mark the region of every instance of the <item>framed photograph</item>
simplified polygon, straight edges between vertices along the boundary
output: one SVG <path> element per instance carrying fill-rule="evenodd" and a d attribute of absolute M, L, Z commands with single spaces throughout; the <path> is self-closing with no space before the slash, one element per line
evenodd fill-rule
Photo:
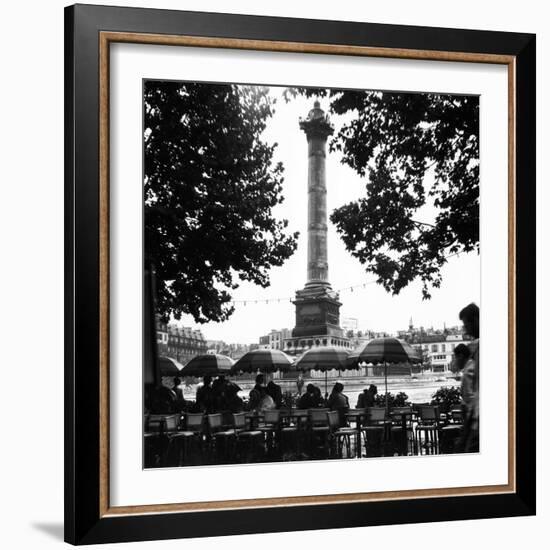
<path fill-rule="evenodd" d="M 535 35 L 526 34 L 81 5 L 65 11 L 66 116 L 65 425 L 65 541 L 84 544 L 528 515 L 535 514 Z"/>

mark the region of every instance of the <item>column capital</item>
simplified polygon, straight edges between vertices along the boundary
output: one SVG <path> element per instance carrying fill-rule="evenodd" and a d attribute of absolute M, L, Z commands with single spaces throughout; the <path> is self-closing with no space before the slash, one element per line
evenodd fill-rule
<path fill-rule="evenodd" d="M 315 138 L 320 138 L 325 139 L 334 133 L 334 128 L 327 114 L 320 108 L 320 103 L 316 99 L 313 109 L 310 110 L 306 119 L 300 119 L 299 124 L 300 128 L 305 132 L 308 139 Z"/>

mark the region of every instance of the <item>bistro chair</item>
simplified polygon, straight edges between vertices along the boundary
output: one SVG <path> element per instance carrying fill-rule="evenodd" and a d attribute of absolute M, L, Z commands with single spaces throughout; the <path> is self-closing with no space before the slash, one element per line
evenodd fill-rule
<path fill-rule="evenodd" d="M 450 420 L 449 418 L 450 423 L 462 425 L 464 421 L 464 417 L 462 409 L 459 409 L 455 408 L 450 411 Z"/>
<path fill-rule="evenodd" d="M 186 451 L 186 459 L 188 458 L 190 445 L 193 443 L 202 457 L 204 449 L 204 441 L 206 437 L 205 428 L 205 419 L 203 413 L 185 413 L 185 432 L 191 432 L 194 436 L 187 442 Z"/>
<path fill-rule="evenodd" d="M 187 431 L 191 431 L 198 436 L 204 436 L 204 413 L 186 413 L 185 418 L 185 427 Z"/>
<path fill-rule="evenodd" d="M 361 452 L 364 437 L 364 433 L 361 428 L 365 425 L 368 414 L 366 408 L 356 408 L 352 409 L 347 409 L 345 416 L 347 422 L 346 425 L 353 428 L 352 423 L 355 422 L 355 430 L 357 434 L 355 441 L 355 453 L 358 458 L 361 458 L 362 450 Z"/>
<path fill-rule="evenodd" d="M 144 415 L 144 425 L 143 429 L 144 439 L 144 462 L 145 468 L 159 467 L 161 465 L 162 457 L 162 440 L 161 436 L 162 432 L 161 428 L 162 424 L 158 422 L 151 422 L 150 419 L 151 415 Z"/>
<path fill-rule="evenodd" d="M 294 409 L 290 410 L 280 409 L 280 416 L 281 421 L 280 430 L 280 444 L 283 461 L 294 455 L 300 456 L 301 450 L 301 438 L 304 432 L 304 426 L 307 422 L 308 416 L 308 410 Z"/>
<path fill-rule="evenodd" d="M 439 407 L 430 405 L 426 406 L 418 406 L 418 422 L 416 426 L 416 445 L 421 455 L 423 449 L 425 449 L 426 453 L 430 452 L 434 454 L 438 454 L 440 423 L 440 416 Z"/>
<path fill-rule="evenodd" d="M 239 451 L 239 447 L 245 446 L 245 456 L 246 462 L 250 462 L 259 455 L 259 449 L 263 450 L 263 432 L 258 429 L 252 430 L 248 429 L 247 422 L 246 413 L 233 413 L 233 433 L 235 434 L 237 446 L 237 452 Z"/>
<path fill-rule="evenodd" d="M 169 446 L 175 447 L 177 450 L 177 465 L 179 466 L 186 463 L 187 461 L 189 446 L 195 438 L 195 433 L 190 430 L 180 430 L 181 424 L 181 415 L 173 415 L 166 418 L 165 425 L 166 434 L 169 439 Z"/>
<path fill-rule="evenodd" d="M 328 409 L 320 409 L 309 409 L 308 417 L 309 419 L 309 447 L 311 456 L 315 455 L 317 450 L 321 448 L 323 449 L 328 456 L 329 446 L 329 440 L 330 430 L 327 413 L 331 411 Z"/>
<path fill-rule="evenodd" d="M 229 450 L 230 444 L 235 437 L 235 430 L 226 430 L 223 425 L 221 413 L 207 414 L 210 443 L 211 456 L 218 458 L 222 457 L 226 461 L 229 456 Z"/>
<path fill-rule="evenodd" d="M 414 433 L 412 420 L 413 410 L 411 406 L 407 406 L 405 407 L 393 407 L 390 412 L 391 419 L 390 436 L 393 447 L 400 454 L 407 455 L 409 451 L 409 433 L 412 437 L 413 443 L 414 446 Z"/>
<path fill-rule="evenodd" d="M 381 456 L 382 452 L 382 447 L 385 443 L 387 439 L 387 429 L 391 422 L 387 420 L 386 409 L 383 407 L 369 407 L 367 410 L 367 420 L 361 427 L 361 432 L 363 435 L 365 442 L 366 456 Z"/>
<path fill-rule="evenodd" d="M 185 440 L 193 435 L 179 429 L 181 418 L 179 414 L 173 415 L 151 415 L 147 418 L 146 425 L 146 433 L 154 433 L 158 434 L 158 438 L 160 455 L 160 466 L 176 465 L 180 466 L 185 457 Z"/>
<path fill-rule="evenodd" d="M 336 446 L 336 456 L 341 459 L 342 455 L 342 450 L 345 445 L 347 458 L 352 457 L 351 437 L 354 435 L 356 442 L 361 433 L 358 430 L 351 427 L 340 427 L 340 420 L 338 411 L 331 411 L 326 413 L 329 427 L 329 437 L 331 441 L 335 442 Z"/>
<path fill-rule="evenodd" d="M 278 445 L 279 441 L 279 435 L 281 420 L 281 412 L 278 408 L 264 411 L 264 421 L 262 425 L 257 428 L 261 431 L 265 438 L 265 444 L 268 452 L 274 451 Z"/>

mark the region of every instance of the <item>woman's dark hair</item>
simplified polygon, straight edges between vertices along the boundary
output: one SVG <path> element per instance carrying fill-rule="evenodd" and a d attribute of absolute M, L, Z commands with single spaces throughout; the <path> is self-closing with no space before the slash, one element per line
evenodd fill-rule
<path fill-rule="evenodd" d="M 455 356 L 459 356 L 459 355 L 464 357 L 467 359 L 470 357 L 471 353 L 470 349 L 464 344 L 462 343 L 460 344 L 459 344 L 455 347 L 454 352 Z"/>
<path fill-rule="evenodd" d="M 459 319 L 463 321 L 466 320 L 479 320 L 479 307 L 474 303 L 470 303 L 460 311 L 459 315 Z"/>
<path fill-rule="evenodd" d="M 332 393 L 337 393 L 342 392 L 344 388 L 343 384 L 342 384 L 338 382 L 333 386 Z"/>

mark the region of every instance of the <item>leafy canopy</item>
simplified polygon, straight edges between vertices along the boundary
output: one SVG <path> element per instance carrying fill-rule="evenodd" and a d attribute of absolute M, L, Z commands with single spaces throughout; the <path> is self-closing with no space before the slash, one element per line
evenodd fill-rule
<path fill-rule="evenodd" d="M 260 139 L 267 120 L 273 113 L 273 102 L 266 88 L 162 81 L 146 81 L 144 89 L 144 137 L 145 239 L 146 257 L 154 263 L 157 276 L 157 310 L 166 321 L 171 314 L 178 319 L 183 314 L 192 314 L 196 322 L 224 321 L 233 313 L 230 291 L 238 287 L 240 281 L 250 281 L 263 287 L 269 286 L 269 271 L 272 266 L 280 266 L 295 251 L 297 234 L 289 235 L 285 230 L 289 222 L 274 218 L 273 208 L 282 201 L 283 166 L 272 161 L 275 144 L 269 145 Z"/>
<path fill-rule="evenodd" d="M 479 97 L 435 94 L 374 92 L 301 88 L 287 90 L 287 100 L 296 94 L 330 97 L 330 113 L 343 116 L 344 122 L 330 143 L 330 149 L 341 153 L 343 162 L 365 178 L 365 196 L 335 210 L 330 217 L 349 252 L 365 266 L 366 271 L 376 274 L 379 282 L 387 291 L 397 294 L 416 278 L 422 281 L 423 298 L 431 298 L 430 289 L 441 285 L 441 269 L 450 255 L 479 249 Z M 425 218 L 427 211 L 431 214 L 429 224 Z"/>

